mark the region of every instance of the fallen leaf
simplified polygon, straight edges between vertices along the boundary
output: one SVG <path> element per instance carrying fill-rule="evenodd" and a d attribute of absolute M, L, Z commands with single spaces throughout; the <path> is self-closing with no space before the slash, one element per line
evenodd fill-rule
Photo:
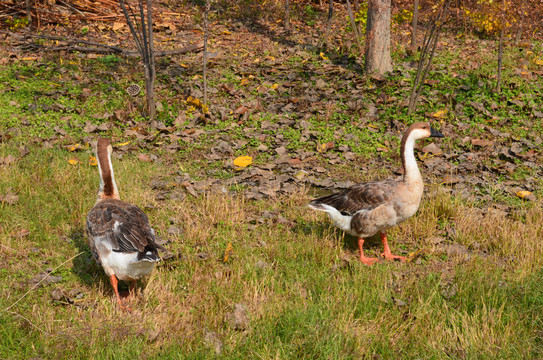
<path fill-rule="evenodd" d="M 241 156 L 237 158 L 233 161 L 234 165 L 241 168 L 245 168 L 246 167 L 252 163 L 252 157 L 250 156 Z"/>
<path fill-rule="evenodd" d="M 70 152 L 74 152 L 75 151 L 83 148 L 83 146 L 81 144 L 77 143 L 76 144 L 67 146 L 67 150 Z"/>
<path fill-rule="evenodd" d="M 92 156 L 90 156 L 89 159 L 89 165 L 92 166 L 97 166 L 97 161 L 96 157 Z"/>
<path fill-rule="evenodd" d="M 189 96 L 186 101 L 187 105 L 189 105 L 193 106 L 197 108 L 202 108 L 203 106 L 203 104 L 201 100 L 197 98 L 190 96 Z"/>
<path fill-rule="evenodd" d="M 12 236 L 19 238 L 23 238 L 29 235 L 30 233 L 30 231 L 26 229 L 22 228 L 21 229 L 15 232 L 11 233 Z"/>
<path fill-rule="evenodd" d="M 442 182 L 447 185 L 452 185 L 461 182 L 462 180 L 461 178 L 456 176 L 447 175 L 443 177 Z"/>
<path fill-rule="evenodd" d="M 531 193 L 533 192 L 527 191 L 518 191 L 516 194 L 516 196 L 522 199 L 526 200 L 535 201 L 535 196 Z"/>
<path fill-rule="evenodd" d="M 244 86 L 249 84 L 249 80 L 247 78 L 243 78 L 240 82 L 240 86 Z"/>
<path fill-rule="evenodd" d="M 126 23 L 116 22 L 114 22 L 112 27 L 113 31 L 116 31 L 121 29 L 126 26 Z"/>
<path fill-rule="evenodd" d="M 241 105 L 233 112 L 236 114 L 240 115 L 245 114 L 248 110 L 248 108 L 242 105 Z"/>
<path fill-rule="evenodd" d="M 80 160 L 76 158 L 72 158 L 68 160 L 68 163 L 72 165 L 76 165 L 81 162 L 80 161 Z"/>
<path fill-rule="evenodd" d="M 432 143 L 422 148 L 422 151 L 425 153 L 430 153 L 435 155 L 442 154 L 442 152 L 440 148 L 434 143 Z"/>
<path fill-rule="evenodd" d="M 317 146 L 317 150 L 319 153 L 323 153 L 330 149 L 334 147 L 334 142 L 328 142 L 326 143 L 318 144 Z"/>
<path fill-rule="evenodd" d="M 225 249 L 223 261 L 225 264 L 228 261 L 229 257 L 233 252 L 233 247 L 230 241 L 227 245 L 226 249 Z"/>
<path fill-rule="evenodd" d="M 118 147 L 126 146 L 127 145 L 131 143 L 131 141 L 126 141 L 128 142 L 118 143 L 113 145 L 113 146 Z"/>
<path fill-rule="evenodd" d="M 422 249 L 415 251 L 408 254 L 407 259 L 408 262 L 411 262 L 424 255 L 429 253 L 429 251 L 425 249 Z"/>
<path fill-rule="evenodd" d="M 149 155 L 143 153 L 138 155 L 138 159 L 143 162 L 151 162 L 151 159 Z"/>
<path fill-rule="evenodd" d="M 9 155 L 5 157 L 0 157 L 0 165 L 9 165 L 15 162 L 16 160 L 15 156 Z"/>
<path fill-rule="evenodd" d="M 430 114 L 430 116 L 438 119 L 442 119 L 446 118 L 447 114 L 447 110 L 446 109 L 442 109 Z"/>
<path fill-rule="evenodd" d="M 12 205 L 18 202 L 19 196 L 13 193 L 12 193 L 10 189 L 8 189 L 8 192 L 4 195 L 0 195 L 0 203 L 5 203 L 9 205 Z"/>
<path fill-rule="evenodd" d="M 476 139 L 472 139 L 471 142 L 471 143 L 473 146 L 477 146 L 484 147 L 489 146 L 493 144 L 493 141 L 487 140 Z"/>

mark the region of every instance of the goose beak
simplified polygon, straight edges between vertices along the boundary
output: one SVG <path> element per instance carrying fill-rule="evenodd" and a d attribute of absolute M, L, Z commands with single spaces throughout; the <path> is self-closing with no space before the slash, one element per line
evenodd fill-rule
<path fill-rule="evenodd" d="M 443 138 L 444 136 L 443 134 L 431 127 L 430 128 L 431 133 L 430 137 L 434 137 Z"/>

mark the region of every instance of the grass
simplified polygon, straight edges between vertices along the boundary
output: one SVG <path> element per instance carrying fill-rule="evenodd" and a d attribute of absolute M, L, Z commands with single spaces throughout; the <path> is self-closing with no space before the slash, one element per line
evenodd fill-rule
<path fill-rule="evenodd" d="M 511 138 L 499 140 L 502 147 L 525 137 L 533 141 L 543 128 L 531 112 L 541 106 L 541 77 L 522 77 L 514 73 L 526 56 L 513 48 L 506 49 L 503 94 L 494 94 L 494 56 L 485 44 L 475 43 L 469 51 L 482 66 L 471 69 L 459 47 L 442 45 L 414 116 L 408 118 L 403 100 L 408 98 L 413 70 L 402 69 L 380 82 L 359 75 L 353 57 L 341 69 L 312 51 L 283 52 L 269 41 L 257 46 L 253 38 L 249 57 L 240 42 L 235 59 L 218 57 L 210 71 L 213 109 L 225 108 L 199 129 L 205 130 L 198 138 L 173 140 L 180 148 L 173 154 L 166 150 L 164 136 L 139 141 L 124 131 L 142 126 L 142 99 L 129 98 L 124 89 L 131 83 L 142 84 L 138 64 L 112 55 L 93 59 L 68 55 L 48 55 L 36 61 L 18 61 L 0 67 L 0 159 L 12 154 L 18 161 L 0 167 L 0 195 L 15 193 L 19 200 L 15 203 L 0 202 L 0 359 L 58 358 L 255 359 L 514 359 L 543 357 L 543 301 L 541 180 L 537 183 L 535 203 L 520 201 L 497 185 L 539 176 L 541 171 L 518 163 L 513 173 L 502 173 L 476 190 L 493 200 L 454 196 L 423 168 L 427 188 L 418 214 L 388 233 L 392 250 L 406 254 L 424 250 L 413 263 L 381 263 L 368 268 L 358 262 L 356 240 L 334 228 L 326 217 L 305 207 L 315 189 L 305 189 L 293 195 L 254 201 L 242 197 L 246 184 L 229 186 L 236 196 L 206 193 L 177 200 L 157 200 L 153 180 L 170 180 L 187 172 L 195 181 L 211 177 L 229 180 L 237 174 L 221 161 L 209 161 L 204 156 L 221 140 L 233 145 L 233 156 L 252 155 L 255 167 L 275 161 L 275 147 L 285 146 L 291 154 L 310 153 L 332 178 L 357 181 L 391 176 L 389 164 L 398 164 L 399 137 L 389 131 L 388 120 L 406 123 L 425 119 L 442 109 L 447 116 L 433 121 L 436 127 L 462 122 L 469 125 L 439 144 L 447 152 L 480 151 L 461 140 L 465 137 L 495 139 L 489 128 L 513 134 Z M 85 237 L 85 216 L 94 203 L 98 184 L 98 169 L 90 164 L 91 148 L 69 152 L 64 145 L 90 142 L 98 136 L 111 136 L 115 144 L 132 140 L 128 150 L 112 160 L 122 198 L 144 209 L 155 229 L 175 257 L 162 263 L 142 285 L 142 292 L 131 304 L 134 311 L 129 315 L 118 310 L 108 279 L 92 259 Z M 189 109 L 183 91 L 200 83 L 193 78 L 201 71 L 197 54 L 178 59 L 162 60 L 156 91 L 166 110 L 158 118 L 170 127 L 179 112 L 187 112 L 188 120 L 174 132 L 189 127 L 197 109 Z M 345 155 L 337 148 L 347 145 L 357 161 L 332 165 L 315 151 L 317 143 L 334 142 L 339 158 Z M 233 330 L 224 318 L 238 302 L 248 309 L 250 322 L 245 330 Z M 32 281 L 37 274 L 50 271 L 60 282 L 34 288 Z M 305 102 L 308 106 L 298 111 L 269 110 L 267 105 Z M 112 123 L 111 130 L 89 134 L 84 132 L 85 123 Z M 184 73 L 170 79 L 165 67 L 185 63 Z M 231 113 L 242 104 L 257 108 L 247 118 Z M 368 256 L 377 256 L 382 250 L 378 238 L 368 242 Z M 52 299 L 55 289 L 62 289 L 74 303 Z M 488 210 L 495 203 L 508 206 L 509 216 Z M 308 134 L 282 120 L 306 121 Z M 141 152 L 157 156 L 157 162 L 141 162 L 137 157 Z M 279 83 L 279 88 L 262 95 L 256 88 Z M 378 110 L 378 118 L 364 118 L 370 105 Z M 211 333 L 222 342 L 222 352 L 216 354 Z M 362 103 L 362 109 L 352 110 L 348 102 L 354 97 Z M 409 59 L 403 52 L 393 54 L 398 65 Z M 169 227 L 182 227 L 181 235 L 168 235 Z M 313 86 L 320 77 L 327 82 L 321 90 Z M 234 250 L 225 263 L 224 254 L 230 243 Z M 481 103 L 491 114 L 482 113 L 472 102 Z M 488 153 L 487 168 L 499 165 Z M 275 130 L 260 129 L 264 123 L 278 126 Z M 446 160 L 455 166 L 465 160 L 454 158 Z M 268 153 L 256 150 L 262 143 L 269 147 Z M 463 116 L 455 113 L 457 104 L 463 105 Z M 530 62 L 525 70 L 540 70 Z M 80 164 L 70 165 L 70 158 L 80 159 Z M 239 84 L 251 75 L 248 85 Z M 540 166 L 540 155 L 532 160 Z"/>
<path fill-rule="evenodd" d="M 208 358 L 217 356 L 204 340 L 206 331 L 216 331 L 224 346 L 220 358 L 316 358 L 353 359 L 377 356 L 381 358 L 459 358 L 532 358 L 543 355 L 538 333 L 543 330 L 541 312 L 543 292 L 538 284 L 543 280 L 541 240 L 543 212 L 539 205 L 522 209 L 518 219 L 488 216 L 441 191 L 439 187 L 430 187 L 417 216 L 391 231 L 390 238 L 393 249 L 428 250 L 421 263 L 388 263 L 366 268 L 357 261 L 354 240 L 334 229 L 322 214 L 306 209 L 307 194 L 256 202 L 210 194 L 181 201 L 156 202 L 149 183 L 159 174 L 169 173 L 165 164 L 141 163 L 130 153 L 114 163 L 122 198 L 140 206 L 154 205 L 146 211 L 159 234 L 173 242 L 168 246 L 180 259 L 161 264 L 147 282 L 143 295 L 133 302 L 134 311 L 130 316 L 118 310 L 107 279 L 92 261 L 84 236 L 84 218 L 93 204 L 98 181 L 97 169 L 84 162 L 74 167 L 66 161 L 74 154 L 64 150 L 33 147 L 27 156 L 1 170 L 0 193 L 9 188 L 20 196 L 17 204 L 0 206 L 0 240 L 2 297 L 0 304 L 2 311 L 29 293 L 0 317 L 0 358 L 56 357 L 61 358 Z M 250 326 L 244 331 L 232 330 L 223 320 L 235 302 L 244 304 L 250 312 Z M 444 242 L 466 245 L 466 255 L 449 254 L 431 241 L 433 235 L 444 236 L 443 228 L 455 227 L 454 237 L 445 237 Z M 45 268 L 59 268 L 52 274 L 63 276 L 59 283 L 32 290 L 27 281 Z M 77 289 L 84 295 L 79 306 L 61 304 L 51 299 L 50 292 L 57 287 L 66 290 Z M 258 218 L 265 210 L 295 222 L 293 227 L 274 223 L 274 218 L 252 226 L 248 219 Z M 168 236 L 165 231 L 173 219 L 185 229 L 181 236 Z M 235 250 L 227 262 L 221 261 L 229 241 Z M 2 144 L 0 154 L 16 154 L 16 149 Z M 443 289 L 454 285 L 457 290 L 452 296 L 443 296 Z M 23 228 L 31 232 L 21 239 L 12 235 Z M 368 251 L 372 256 L 381 251 L 377 241 Z M 84 152 L 76 154 L 83 160 L 90 155 Z M 196 254 L 207 253 L 205 261 Z"/>

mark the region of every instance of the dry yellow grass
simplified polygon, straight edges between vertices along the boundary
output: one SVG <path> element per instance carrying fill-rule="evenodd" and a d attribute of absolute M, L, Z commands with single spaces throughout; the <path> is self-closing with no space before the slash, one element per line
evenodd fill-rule
<path fill-rule="evenodd" d="M 305 207 L 310 198 L 307 192 L 255 202 L 227 195 L 207 194 L 194 198 L 188 195 L 184 201 L 157 201 L 149 183 L 157 173 L 167 173 L 161 164 L 142 165 L 130 158 L 115 162 L 121 198 L 140 206 L 153 205 L 146 211 L 160 235 L 171 240 L 167 247 L 177 256 L 161 264 L 146 282 L 142 293 L 131 302 L 132 314 L 119 311 L 104 273 L 91 260 L 83 230 L 85 214 L 94 202 L 97 182 L 96 168 L 73 168 L 63 162 L 64 153 L 56 152 L 50 169 L 1 185 L 11 187 L 21 196 L 18 205 L 2 207 L 3 222 L 0 234 L 3 293 L 0 303 L 3 310 L 22 299 L 8 311 L 1 311 L 2 358 L 52 357 L 63 358 L 207 358 L 215 355 L 214 347 L 205 341 L 206 333 L 215 332 L 223 345 L 221 358 L 366 358 L 377 354 L 384 358 L 410 358 L 420 355 L 432 358 L 493 358 L 530 357 L 542 353 L 536 335 L 543 329 L 539 312 L 542 293 L 537 284 L 541 277 L 543 211 L 540 203 L 515 209 L 508 217 L 473 207 L 449 195 L 442 187 L 429 186 L 418 214 L 390 232 L 390 246 L 407 251 L 427 250 L 417 263 L 380 263 L 368 268 L 357 261 L 355 240 L 332 227 L 326 216 Z M 224 318 L 236 302 L 244 305 L 249 313 L 250 323 L 243 332 L 230 328 Z M 28 279 L 45 269 L 59 267 L 60 283 L 29 290 Z M 84 296 L 73 305 L 51 300 L 51 291 L 57 287 L 69 292 L 75 288 Z M 24 164 L 0 170 L 5 180 L 43 158 L 39 153 Z M 166 231 L 173 219 L 183 230 L 181 235 L 168 235 Z M 12 234 L 22 227 L 32 232 L 20 239 Z M 382 250 L 378 241 L 367 250 L 376 254 Z M 228 242 L 234 252 L 223 262 Z M 280 214 L 289 224 L 277 223 Z M 83 254 L 62 264 L 83 250 Z M 47 192 L 36 189 L 39 183 Z M 273 216 L 262 217 L 264 210 Z M 136 165 L 140 175 L 133 176 Z"/>

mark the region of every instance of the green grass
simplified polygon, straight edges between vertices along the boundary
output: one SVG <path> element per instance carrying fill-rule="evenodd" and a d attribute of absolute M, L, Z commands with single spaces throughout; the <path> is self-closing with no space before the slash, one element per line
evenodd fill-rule
<path fill-rule="evenodd" d="M 503 93 L 494 93 L 495 54 L 478 44 L 472 49 L 482 67 L 470 68 L 460 47 L 441 47 L 415 115 L 408 117 L 404 101 L 409 95 L 413 70 L 397 72 L 381 82 L 359 75 L 353 58 L 342 69 L 313 52 L 296 51 L 283 56 L 276 45 L 261 45 L 258 64 L 251 57 L 219 58 L 211 69 L 212 110 L 224 106 L 224 115 L 215 114 L 206 125 L 190 125 L 196 110 L 188 109 L 182 91 L 196 84 L 192 80 L 200 71 L 197 55 L 189 55 L 180 62 L 189 66 L 183 74 L 170 79 L 166 71 L 157 78 L 157 95 L 166 109 L 158 118 L 170 127 L 179 112 L 187 112 L 188 119 L 177 132 L 189 127 L 205 130 L 197 139 L 175 141 L 180 147 L 174 154 L 167 151 L 168 137 L 159 135 L 138 141 L 124 130 L 143 126 L 143 95 L 130 99 L 124 90 L 130 83 L 142 84 L 138 63 L 115 56 L 87 57 L 49 55 L 36 62 L 22 61 L 0 66 L 0 158 L 12 154 L 18 161 L 0 168 L 0 194 L 13 193 L 19 197 L 15 204 L 0 203 L 0 358 L 117 359 L 153 358 L 160 359 L 420 359 L 517 359 L 542 357 L 543 295 L 541 181 L 534 192 L 539 200 L 531 204 L 512 196 L 497 184 L 540 177 L 540 170 L 518 163 L 513 173 L 498 174 L 476 190 L 493 198 L 491 202 L 453 197 L 423 169 L 427 191 L 417 215 L 388 232 L 393 252 L 426 251 L 415 263 L 382 263 L 366 268 L 357 259 L 356 240 L 335 229 L 324 215 L 305 207 L 314 188 L 289 196 L 253 201 L 242 198 L 248 184 L 230 185 L 237 196 L 206 194 L 195 198 L 187 193 L 184 200 L 157 200 L 152 180 L 172 180 L 186 172 L 196 181 L 210 177 L 225 180 L 238 175 L 221 161 L 210 161 L 205 158 L 221 139 L 234 147 L 234 156 L 252 155 L 254 167 L 270 163 L 276 159 L 275 148 L 285 145 L 292 157 L 308 151 L 315 159 L 311 166 L 324 166 L 332 179 L 362 180 L 392 176 L 384 163 L 398 165 L 399 136 L 388 132 L 390 119 L 405 123 L 422 120 L 439 110 L 448 110 L 444 119 L 432 121 L 437 128 L 461 122 L 469 125 L 439 144 L 448 152 L 477 151 L 463 137 L 494 139 L 489 128 L 513 134 L 511 138 L 499 140 L 500 147 L 543 133 L 543 125 L 531 112 L 541 106 L 542 77 L 519 77 L 514 71 L 525 57 L 514 48 L 506 48 Z M 153 226 L 176 257 L 160 265 L 143 285 L 144 294 L 132 302 L 132 314 L 119 311 L 108 280 L 92 259 L 85 237 L 85 216 L 94 203 L 99 180 L 97 168 L 89 164 L 91 148 L 69 153 L 64 145 L 93 141 L 99 136 L 113 137 L 115 144 L 131 140 L 129 150 L 113 164 L 122 199 L 144 208 Z M 311 100 L 302 112 L 269 111 L 266 105 L 304 102 L 304 82 L 311 88 L 319 77 L 328 83 L 316 93 L 331 91 L 329 96 Z M 335 142 L 332 152 L 346 144 L 358 159 L 354 162 L 332 164 L 315 149 L 324 142 Z M 249 310 L 250 323 L 243 332 L 229 327 L 224 317 L 237 302 Z M 47 268 L 62 279 L 57 283 L 33 289 L 29 281 Z M 74 304 L 59 303 L 50 296 L 54 288 L 81 294 Z M 245 118 L 229 112 L 256 99 L 265 103 Z M 492 203 L 509 205 L 512 215 L 503 217 L 482 210 Z M 86 134 L 83 127 L 87 123 L 113 123 L 109 131 Z M 219 356 L 205 339 L 208 332 L 215 332 L 224 346 Z M 282 124 L 282 120 L 306 121 L 310 136 L 303 136 L 300 128 Z M 264 96 L 256 90 L 265 81 L 282 85 Z M 377 256 L 382 250 L 379 240 L 368 241 L 368 255 Z M 155 154 L 159 161 L 150 163 L 137 160 L 140 153 Z M 281 57 L 277 73 L 271 74 L 270 56 Z M 378 119 L 365 119 L 368 106 L 377 107 Z M 182 235 L 167 235 L 172 224 L 183 228 Z M 362 109 L 351 110 L 348 102 L 354 99 L 362 102 Z M 99 116 L 123 109 L 125 118 Z M 265 122 L 280 125 L 276 131 L 260 129 Z M 500 163 L 490 156 L 483 164 L 491 168 Z M 229 243 L 234 249 L 227 262 L 222 261 Z M 490 114 L 481 113 L 471 102 L 481 103 Z M 463 115 L 454 115 L 456 104 L 464 105 Z M 448 252 L 448 246 L 459 246 L 465 253 Z M 269 146 L 270 152 L 257 152 L 260 143 Z M 240 80 L 254 74 L 248 85 L 240 86 Z M 237 69 L 251 62 L 250 71 L 240 73 Z M 279 215 L 291 222 L 291 226 L 276 222 Z M 405 54 L 394 54 L 397 63 L 405 62 Z M 222 85 L 230 85 L 237 93 L 231 96 Z M 363 85 L 356 96 L 351 94 L 356 84 Z M 163 59 L 164 69 L 177 62 Z M 306 23 L 317 15 L 307 10 Z M 372 170 L 361 173 L 358 162 Z M 74 166 L 67 161 L 74 157 L 81 161 Z M 522 100 L 527 106 L 520 107 L 511 101 Z M 450 163 L 457 166 L 462 161 L 452 157 Z M 529 70 L 541 70 L 531 63 Z"/>
<path fill-rule="evenodd" d="M 117 310 L 108 282 L 100 269 L 92 262 L 83 233 L 85 215 L 93 205 L 98 182 L 97 169 L 85 163 L 90 153 L 75 153 L 83 162 L 75 167 L 66 161 L 75 154 L 62 149 L 42 149 L 34 146 L 28 156 L 1 170 L 0 193 L 9 188 L 20 196 L 17 204 L 0 206 L 2 270 L 0 274 L 3 294 L 0 304 L 2 310 L 25 297 L 1 316 L 1 358 L 61 357 L 65 358 L 140 358 L 214 358 L 214 351 L 204 344 L 205 331 L 216 331 L 224 346 L 221 358 L 309 358 L 356 359 L 380 355 L 382 359 L 427 357 L 432 358 L 525 358 L 542 356 L 538 333 L 543 330 L 541 311 L 543 295 L 540 285 L 542 247 L 534 240 L 541 238 L 541 209 L 527 207 L 525 220 L 475 218 L 466 204 L 431 190 L 416 217 L 390 232 L 392 248 L 429 249 L 422 264 L 392 263 L 366 267 L 357 262 L 354 240 L 333 228 L 325 217 L 306 208 L 307 195 L 301 194 L 275 201 L 249 202 L 224 196 L 187 197 L 184 202 L 156 202 L 150 184 L 157 174 L 170 174 L 166 164 L 141 163 L 131 153 L 113 162 L 122 198 L 140 206 L 155 205 L 147 214 L 160 235 L 173 241 L 168 247 L 183 258 L 161 265 L 148 280 L 144 296 L 133 304 L 134 311 L 130 316 Z M 476 240 L 487 254 L 471 250 L 469 259 L 445 255 L 425 242 L 441 225 L 455 224 L 458 242 L 470 245 Z M 250 311 L 250 325 L 244 332 L 230 329 L 222 319 L 234 303 L 243 303 Z M 293 227 L 263 223 L 249 229 L 247 219 L 266 210 L 297 222 Z M 64 290 L 79 289 L 83 294 L 83 307 L 58 304 L 49 295 L 56 286 Z M 47 266 L 63 277 L 59 283 L 31 290 L 26 282 Z M 169 237 L 165 232 L 172 217 L 186 230 L 182 236 Z M 451 282 L 457 287 L 457 293 L 447 299 L 441 292 Z M 226 264 L 221 261 L 229 241 L 235 250 Z M 17 154 L 17 149 L 2 144 L 0 154 Z M 20 239 L 11 234 L 24 227 L 31 233 Z M 381 248 L 376 242 L 368 248 L 374 256 Z M 208 260 L 200 260 L 195 254 L 208 253 Z M 257 261 L 265 261 L 266 267 L 257 267 Z"/>

